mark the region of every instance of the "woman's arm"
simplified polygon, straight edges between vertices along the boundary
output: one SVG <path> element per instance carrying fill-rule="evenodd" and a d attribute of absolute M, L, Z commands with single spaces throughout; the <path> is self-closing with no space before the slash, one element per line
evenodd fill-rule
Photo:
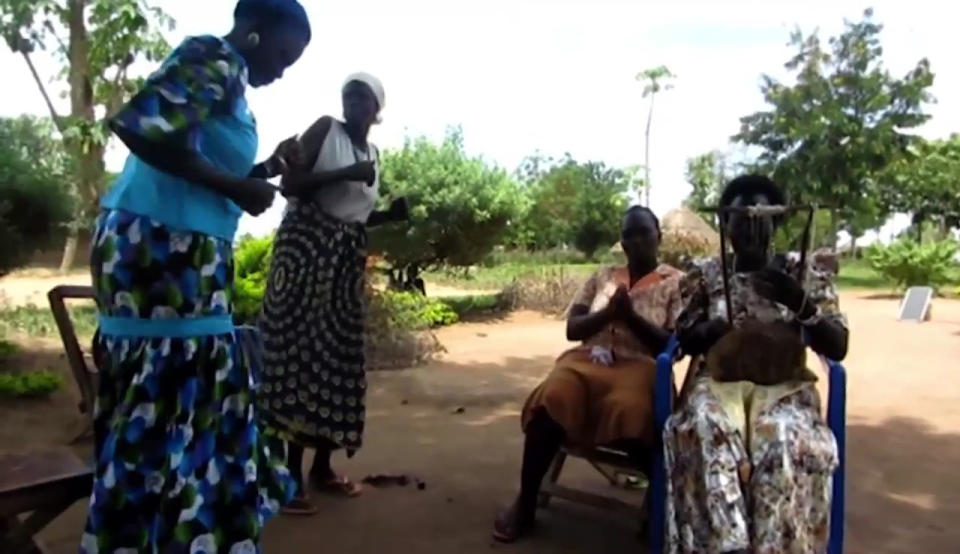
<path fill-rule="evenodd" d="M 296 197 L 310 196 L 320 187 L 345 180 L 373 180 L 370 176 L 374 170 L 372 162 L 363 162 L 335 170 L 313 171 L 321 149 L 333 123 L 333 118 L 325 116 L 317 120 L 303 135 L 300 140 L 301 151 L 303 152 L 303 164 L 298 167 L 292 167 L 290 173 L 285 175 L 281 185 L 285 195 Z"/>
<path fill-rule="evenodd" d="M 111 121 L 109 125 L 114 133 L 134 155 L 156 169 L 177 177 L 206 187 L 217 193 L 231 198 L 238 188 L 237 184 L 240 180 L 216 169 L 195 151 L 176 142 L 158 142 L 152 141 Z"/>
<path fill-rule="evenodd" d="M 606 308 L 596 312 L 590 313 L 590 307 L 584 304 L 574 304 L 571 308 L 568 317 L 566 331 L 567 339 L 574 342 L 582 342 L 587 340 L 601 332 L 613 319 L 613 313 L 612 304 Z"/>
<path fill-rule="evenodd" d="M 651 347 L 652 351 L 658 353 L 664 350 L 671 334 L 666 330 L 654 324 L 639 314 L 631 307 L 624 321 L 633 334 L 643 343 Z"/>
<path fill-rule="evenodd" d="M 835 361 L 842 361 L 846 356 L 848 348 L 848 329 L 844 318 L 840 312 L 835 289 L 830 274 L 816 267 L 809 267 L 806 291 L 790 273 L 774 270 L 766 270 L 758 272 L 752 278 L 758 293 L 782 305 L 795 314 L 795 319 L 804 329 L 807 334 L 810 347 L 817 353 Z"/>

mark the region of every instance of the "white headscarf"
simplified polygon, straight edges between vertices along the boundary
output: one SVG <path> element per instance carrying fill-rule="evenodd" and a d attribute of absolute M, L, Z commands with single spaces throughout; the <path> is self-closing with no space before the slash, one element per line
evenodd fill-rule
<path fill-rule="evenodd" d="M 385 106 L 385 93 L 384 88 L 379 79 L 368 73 L 362 72 L 358 72 L 348 76 L 345 80 L 343 84 L 342 90 L 346 90 L 348 84 L 355 81 L 366 84 L 372 91 L 378 103 L 379 111 L 383 110 Z M 379 123 L 381 119 L 378 111 L 377 122 Z"/>

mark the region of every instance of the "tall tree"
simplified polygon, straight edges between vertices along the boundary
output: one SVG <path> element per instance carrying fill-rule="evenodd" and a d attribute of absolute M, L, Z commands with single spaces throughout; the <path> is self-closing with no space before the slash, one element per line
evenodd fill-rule
<path fill-rule="evenodd" d="M 910 214 L 918 231 L 928 222 L 939 224 L 943 229 L 960 227 L 960 135 L 954 135 L 947 140 L 921 141 L 910 149 L 909 154 L 892 164 L 881 183 L 881 200 L 893 211 Z"/>
<path fill-rule="evenodd" d="M 903 78 L 895 78 L 884 68 L 880 41 L 881 25 L 874 22 L 872 10 L 866 10 L 861 22 L 845 22 L 845 29 L 841 36 L 830 38 L 826 48 L 816 33 L 806 36 L 798 30 L 792 34 L 790 43 L 798 52 L 785 65 L 794 75 L 796 84 L 788 85 L 764 74 L 761 90 L 770 109 L 741 118 L 741 131 L 733 139 L 762 149 L 759 161 L 788 191 L 794 200 L 814 202 L 831 208 L 830 226 L 834 245 L 840 228 L 860 228 L 879 225 L 887 214 L 883 206 L 875 202 L 878 180 L 889 165 L 902 155 L 916 138 L 906 133 L 928 120 L 923 107 L 933 99 L 928 91 L 934 79 L 928 60 L 922 59 Z"/>
<path fill-rule="evenodd" d="M 712 151 L 687 159 L 686 180 L 692 186 L 692 190 L 683 203 L 693 211 L 704 212 L 706 208 L 713 207 L 717 205 L 721 191 L 726 183 L 730 178 L 730 167 L 723 153 L 716 151 Z"/>
<path fill-rule="evenodd" d="M 672 81 L 675 77 L 666 66 L 661 65 L 644 70 L 637 75 L 636 79 L 644 84 L 643 98 L 649 98 L 649 105 L 647 121 L 645 131 L 644 176 L 645 196 L 643 200 L 646 206 L 650 206 L 650 193 L 651 189 L 650 172 L 650 139 L 655 100 L 656 94 L 673 88 Z"/>
<path fill-rule="evenodd" d="M 522 224 L 530 246 L 541 249 L 571 244 L 590 258 L 599 248 L 610 246 L 618 238 L 620 217 L 627 203 L 630 180 L 626 172 L 607 166 L 600 162 L 577 162 L 568 154 L 559 160 L 538 158 L 527 161 L 525 174 L 530 205 Z"/>
<path fill-rule="evenodd" d="M 155 63 L 167 54 L 170 47 L 159 32 L 160 27 L 173 28 L 173 20 L 158 7 L 152 7 L 144 0 L 0 0 L 0 32 L 11 50 L 22 57 L 29 68 L 52 119 L 75 161 L 75 174 L 72 184 L 79 200 L 64 252 L 61 269 L 67 270 L 75 258 L 78 228 L 91 222 L 105 186 L 104 154 L 109 136 L 104 116 L 113 114 L 140 85 L 140 79 L 131 75 L 131 67 L 139 58 Z M 67 77 L 70 106 L 69 116 L 61 114 L 55 105 L 46 80 L 39 75 L 33 57 L 38 51 L 51 55 L 62 65 L 61 74 Z"/>
<path fill-rule="evenodd" d="M 401 149 L 385 151 L 383 157 L 381 191 L 384 197 L 407 197 L 411 207 L 410 222 L 375 229 L 371 234 L 371 252 L 383 255 L 394 270 L 415 277 L 419 270 L 444 266 L 466 267 L 477 263 L 502 241 L 509 224 L 517 218 L 521 208 L 521 198 L 516 182 L 502 169 L 490 165 L 481 158 L 468 156 L 464 150 L 461 132 L 457 129 L 450 131 L 442 143 L 433 143 L 424 138 L 407 140 Z"/>

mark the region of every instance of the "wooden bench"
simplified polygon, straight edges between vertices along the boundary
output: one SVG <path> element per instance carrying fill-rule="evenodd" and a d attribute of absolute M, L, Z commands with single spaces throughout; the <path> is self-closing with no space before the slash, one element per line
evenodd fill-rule
<path fill-rule="evenodd" d="M 28 554 L 43 553 L 44 549 L 35 538 L 40 531 L 77 501 L 89 496 L 92 489 L 93 471 L 66 447 L 24 452 L 0 452 L 0 552 L 7 554 Z"/>

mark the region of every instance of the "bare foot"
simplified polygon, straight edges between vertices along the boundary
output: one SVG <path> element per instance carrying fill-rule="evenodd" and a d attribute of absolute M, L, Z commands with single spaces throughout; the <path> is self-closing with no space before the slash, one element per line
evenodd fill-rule
<path fill-rule="evenodd" d="M 527 510 L 522 508 L 518 499 L 511 507 L 500 512 L 494 523 L 493 538 L 499 542 L 508 543 L 512 543 L 526 535 L 533 529 L 535 521 L 533 510 Z"/>

